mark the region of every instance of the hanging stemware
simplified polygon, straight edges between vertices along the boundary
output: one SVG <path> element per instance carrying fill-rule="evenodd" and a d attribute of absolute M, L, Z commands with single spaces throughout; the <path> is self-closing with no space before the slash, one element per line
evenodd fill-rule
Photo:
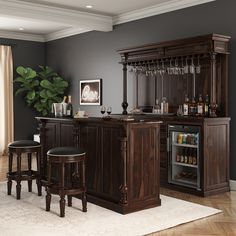
<path fill-rule="evenodd" d="M 200 56 L 198 56 L 198 63 L 196 67 L 196 73 L 199 74 L 201 73 L 200 58 Z"/>

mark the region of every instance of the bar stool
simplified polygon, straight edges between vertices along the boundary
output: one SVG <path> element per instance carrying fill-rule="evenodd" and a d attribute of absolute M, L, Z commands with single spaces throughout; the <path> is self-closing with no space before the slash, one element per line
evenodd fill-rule
<path fill-rule="evenodd" d="M 28 181 L 28 191 L 32 193 L 32 179 L 36 179 L 37 186 L 38 190 L 38 196 L 39 196 L 43 195 L 42 194 L 41 188 L 42 189 L 40 173 L 40 161 L 41 145 L 37 142 L 30 140 L 18 140 L 20 141 L 15 141 L 9 144 L 8 147 L 9 165 L 9 169 L 7 175 L 8 182 L 7 183 L 7 189 L 8 195 L 11 195 L 12 184 L 12 180 L 16 181 L 17 185 L 16 186 L 16 198 L 18 201 L 21 197 L 21 181 Z M 22 154 L 27 154 L 28 160 L 28 169 L 23 171 L 21 169 L 21 164 Z M 36 153 L 37 166 L 37 170 L 32 170 L 32 153 Z M 16 156 L 17 158 L 17 170 L 12 172 L 13 157 Z"/>
<path fill-rule="evenodd" d="M 46 190 L 47 194 L 46 195 L 46 211 L 50 211 L 51 198 L 51 194 L 58 194 L 60 197 L 60 217 L 65 217 L 65 197 L 67 194 L 68 200 L 68 206 L 72 206 L 72 196 L 81 195 L 83 212 L 87 212 L 86 184 L 85 181 L 85 158 L 86 154 L 84 150 L 78 148 L 70 147 L 59 147 L 51 149 L 47 152 L 48 160 L 48 172 Z M 59 178 L 57 179 L 53 178 L 51 173 L 57 169 L 53 169 L 54 166 L 57 166 L 59 171 Z M 65 183 L 65 179 L 69 176 L 73 176 L 71 178 L 70 184 Z M 79 168 L 82 171 L 79 174 Z"/>

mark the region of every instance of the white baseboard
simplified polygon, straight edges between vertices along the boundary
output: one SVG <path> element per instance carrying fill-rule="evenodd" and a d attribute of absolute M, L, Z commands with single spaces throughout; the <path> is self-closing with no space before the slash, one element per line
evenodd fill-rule
<path fill-rule="evenodd" d="M 236 180 L 230 180 L 230 190 L 232 191 L 236 191 Z"/>

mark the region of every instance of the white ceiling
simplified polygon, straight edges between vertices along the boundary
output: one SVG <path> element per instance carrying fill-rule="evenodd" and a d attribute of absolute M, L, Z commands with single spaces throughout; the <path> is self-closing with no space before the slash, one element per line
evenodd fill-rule
<path fill-rule="evenodd" d="M 113 16 L 131 11 L 148 7 L 165 2 L 168 2 L 168 0 L 118 0 L 114 1 L 110 0 L 60 0 L 27 0 L 25 1 L 36 3 L 45 4 L 53 6 L 62 7 L 66 7 L 72 9 L 82 10 L 89 11 L 86 9 L 86 5 L 91 5 L 94 7 L 89 12 L 100 13 Z"/>
<path fill-rule="evenodd" d="M 111 31 L 114 25 L 131 21 L 184 8 L 201 4 L 214 1 L 216 0 L 130 0 L 0 0 L 0 37 L 39 41 L 48 41 L 69 36 L 72 35 L 94 30 L 103 31 Z M 87 9 L 85 5 L 92 5 L 93 9 Z M 21 27 L 25 30 L 20 30 Z"/>

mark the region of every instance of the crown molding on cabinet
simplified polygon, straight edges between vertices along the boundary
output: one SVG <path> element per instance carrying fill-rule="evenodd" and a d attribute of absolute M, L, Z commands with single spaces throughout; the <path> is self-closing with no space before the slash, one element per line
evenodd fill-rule
<path fill-rule="evenodd" d="M 16 39 L 21 40 L 32 41 L 41 42 L 45 42 L 45 37 L 43 35 L 39 35 L 26 33 L 18 32 L 8 31 L 0 30 L 0 38 Z"/>
<path fill-rule="evenodd" d="M 124 23 L 144 18 L 169 12 L 189 7 L 206 3 L 215 1 L 217 0 L 173 0 L 168 2 L 159 4 L 153 6 L 138 10 L 136 10 L 121 14 L 117 16 L 113 17 L 113 25 L 121 24 Z"/>

